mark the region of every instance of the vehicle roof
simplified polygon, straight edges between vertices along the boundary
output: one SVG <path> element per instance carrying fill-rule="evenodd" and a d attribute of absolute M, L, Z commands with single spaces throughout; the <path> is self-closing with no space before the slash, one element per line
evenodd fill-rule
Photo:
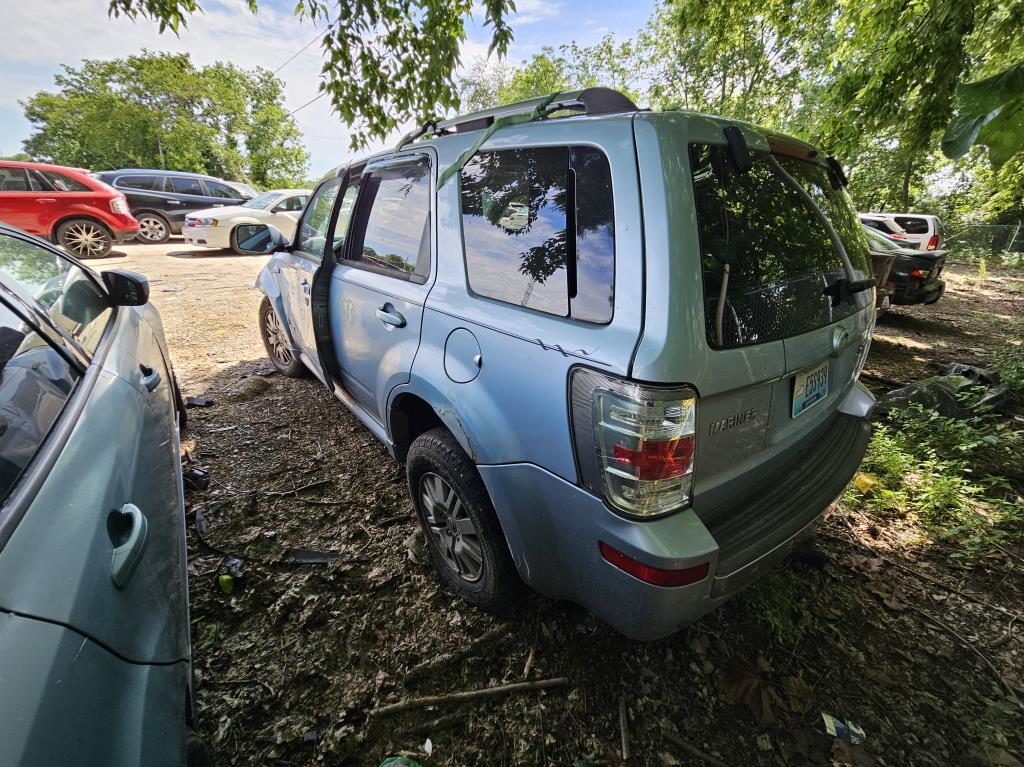
<path fill-rule="evenodd" d="M 0 164 L 8 166 L 20 167 L 29 169 L 42 170 L 67 171 L 83 174 L 89 174 L 88 169 L 44 163 L 27 161 L 5 160 L 0 160 Z"/>
<path fill-rule="evenodd" d="M 933 219 L 938 220 L 938 216 L 934 214 L 907 212 L 885 212 L 881 213 L 860 213 L 861 216 L 870 216 L 880 218 L 891 218 L 897 216 L 911 216 L 920 218 Z"/>
<path fill-rule="evenodd" d="M 246 183 L 244 182 L 229 182 L 223 179 L 211 175 L 184 171 L 180 171 L 157 169 L 124 168 L 126 169 L 114 169 L 110 170 L 96 171 L 96 175 L 147 175 L 170 176 L 182 176 L 219 181 L 225 183 Z"/>

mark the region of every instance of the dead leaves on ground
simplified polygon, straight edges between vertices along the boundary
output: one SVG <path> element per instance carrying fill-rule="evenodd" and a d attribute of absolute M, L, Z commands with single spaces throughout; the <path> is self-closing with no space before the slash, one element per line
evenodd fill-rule
<path fill-rule="evenodd" d="M 782 695 L 771 677 L 773 669 L 770 663 L 764 656 L 759 654 L 754 662 L 735 657 L 715 676 L 723 701 L 732 705 L 746 705 L 761 725 L 775 723 L 782 719 L 802 719 L 814 710 L 813 687 L 800 676 L 786 676 L 781 681 Z"/>

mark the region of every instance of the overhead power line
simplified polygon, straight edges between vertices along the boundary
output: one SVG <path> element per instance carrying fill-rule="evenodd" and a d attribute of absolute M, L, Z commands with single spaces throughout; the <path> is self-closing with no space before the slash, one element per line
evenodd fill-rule
<path fill-rule="evenodd" d="M 319 34 L 311 40 L 298 51 L 291 56 L 277 68 L 271 74 L 276 74 L 307 49 L 314 43 L 321 39 L 323 35 Z M 329 30 L 330 26 L 326 29 Z"/>
<path fill-rule="evenodd" d="M 286 117 L 291 117 L 299 111 L 310 105 L 318 100 L 327 94 L 327 91 L 321 91 L 317 96 L 312 99 L 289 113 Z"/>

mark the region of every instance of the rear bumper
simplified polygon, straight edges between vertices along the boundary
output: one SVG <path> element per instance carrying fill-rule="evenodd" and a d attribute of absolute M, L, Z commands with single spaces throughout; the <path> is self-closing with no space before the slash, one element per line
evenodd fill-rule
<path fill-rule="evenodd" d="M 771 482 L 751 487 L 743 500 L 698 516 L 691 508 L 660 519 L 642 522 L 625 519 L 607 508 L 602 500 L 531 463 L 479 467 L 521 577 L 534 589 L 549 596 L 579 603 L 618 631 L 634 639 L 652 640 L 668 636 L 717 606 L 776 566 L 814 527 L 830 503 L 842 492 L 863 456 L 870 433 L 868 417 L 873 399 L 857 386 L 850 394 L 858 400 L 835 414 L 774 473 Z M 683 569 L 709 563 L 709 576 L 694 584 L 677 587 L 660 587 L 645 583 L 604 560 L 598 547 L 601 541 L 646 564 L 665 569 Z"/>
<path fill-rule="evenodd" d="M 926 282 L 910 277 L 904 277 L 897 279 L 893 303 L 902 305 L 929 304 L 934 303 L 940 299 L 944 293 L 946 285 L 944 280 L 938 279 L 931 279 Z"/>

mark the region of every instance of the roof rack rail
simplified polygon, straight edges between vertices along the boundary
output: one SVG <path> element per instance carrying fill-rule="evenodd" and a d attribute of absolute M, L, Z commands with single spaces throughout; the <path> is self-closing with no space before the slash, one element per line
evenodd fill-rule
<path fill-rule="evenodd" d="M 441 135 L 470 132 L 491 127 L 496 120 L 513 115 L 528 114 L 539 107 L 545 115 L 555 111 L 574 111 L 586 115 L 598 115 L 639 111 L 637 106 L 627 96 L 613 89 L 602 87 L 594 87 L 578 90 L 559 92 L 443 120 L 432 120 L 402 138 L 395 150 L 400 149 L 412 141 L 426 134 Z"/>

